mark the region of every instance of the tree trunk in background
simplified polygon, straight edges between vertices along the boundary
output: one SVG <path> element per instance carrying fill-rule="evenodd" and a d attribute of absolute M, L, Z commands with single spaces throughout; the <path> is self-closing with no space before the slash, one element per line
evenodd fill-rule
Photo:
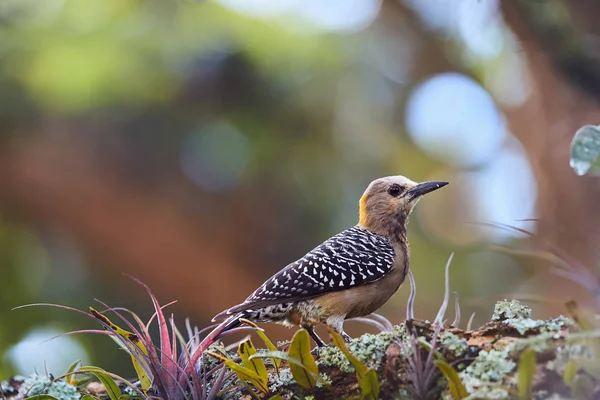
<path fill-rule="evenodd" d="M 519 50 L 525 53 L 529 68 L 532 93 L 527 102 L 520 108 L 507 112 L 511 131 L 522 141 L 529 155 L 538 183 L 538 215 L 537 242 L 540 247 L 557 246 L 570 255 L 577 258 L 590 268 L 596 268 L 600 215 L 599 209 L 600 189 L 597 178 L 578 177 L 569 166 L 569 147 L 574 134 L 583 124 L 600 124 L 600 67 L 591 48 L 586 46 L 578 30 L 582 25 L 598 30 L 597 20 L 582 24 L 577 23 L 600 14 L 600 3 L 592 1 L 542 1 L 521 0 L 502 2 L 502 9 L 507 23 L 520 39 Z M 547 275 L 545 268 L 540 275 L 542 283 L 540 290 L 545 290 L 547 299 L 560 300 L 569 297 L 581 297 L 581 289 L 573 284 L 560 281 L 564 279 Z M 561 288 L 558 296 L 555 288 Z M 584 30 L 586 34 L 595 32 Z"/>

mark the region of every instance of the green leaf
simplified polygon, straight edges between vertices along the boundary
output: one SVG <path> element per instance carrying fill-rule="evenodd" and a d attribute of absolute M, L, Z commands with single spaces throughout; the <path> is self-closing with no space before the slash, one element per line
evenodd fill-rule
<path fill-rule="evenodd" d="M 24 399 L 27 400 L 61 400 L 53 396 L 46 394 L 38 394 L 40 395 L 31 396 Z"/>
<path fill-rule="evenodd" d="M 570 165 L 578 176 L 584 175 L 590 171 L 596 172 L 600 169 L 597 164 L 599 160 L 600 152 L 600 130 L 598 126 L 586 125 L 579 129 L 576 133 L 571 143 L 570 154 Z"/>
<path fill-rule="evenodd" d="M 318 374 L 318 367 L 311 353 L 309 334 L 305 329 L 300 329 L 295 334 L 293 338 L 288 351 L 288 355 L 293 358 L 299 360 L 303 367 L 300 367 L 295 364 L 290 364 L 290 369 L 294 378 L 299 385 L 305 388 L 314 388 L 317 381 L 314 376 Z"/>
<path fill-rule="evenodd" d="M 519 397 L 522 400 L 532 399 L 532 387 L 537 367 L 536 362 L 536 352 L 532 349 L 527 349 L 522 354 L 518 366 L 518 380 L 517 385 Z"/>
<path fill-rule="evenodd" d="M 573 382 L 573 380 L 577 373 L 579 369 L 579 363 L 575 360 L 570 360 L 566 365 L 562 375 L 563 379 L 564 382 L 566 386 L 571 387 Z"/>
<path fill-rule="evenodd" d="M 360 383 L 361 389 L 361 400 L 379 400 L 380 387 L 375 369 L 369 368 L 367 372 Z"/>
<path fill-rule="evenodd" d="M 82 361 L 78 360 L 77 360 L 71 364 L 68 369 L 66 373 L 65 380 L 68 383 L 77 387 L 78 381 L 76 377 L 76 374 L 72 374 L 80 363 Z"/>
<path fill-rule="evenodd" d="M 225 363 L 226 366 L 230 369 L 237 375 L 240 380 L 249 382 L 264 393 L 268 393 L 268 387 L 266 383 L 262 381 L 261 377 L 254 371 L 240 365 L 225 357 L 213 352 L 207 351 L 206 353 L 216 358 Z"/>
<path fill-rule="evenodd" d="M 118 386 L 112 378 L 106 374 L 106 371 L 98 367 L 92 366 L 84 366 L 79 368 L 94 375 L 104 386 L 111 400 L 118 400 L 122 395 L 122 393 Z"/>
<path fill-rule="evenodd" d="M 456 370 L 446 362 L 442 360 L 437 360 L 433 362 L 440 370 L 446 378 L 448 382 L 448 386 L 453 399 L 456 400 L 460 400 L 465 398 L 469 395 Z"/>
<path fill-rule="evenodd" d="M 249 357 L 256 354 L 256 350 L 251 340 L 248 339 L 241 342 L 238 347 L 238 353 L 240 356 L 245 367 L 252 370 L 261 378 L 262 382 L 266 385 L 268 381 L 268 372 L 266 367 L 264 363 L 261 358 L 250 359 Z"/>
<path fill-rule="evenodd" d="M 267 336 L 262 329 L 258 327 L 255 323 L 246 319 L 241 318 L 240 321 L 241 322 L 256 328 L 256 333 L 266 345 L 269 351 L 278 351 L 278 349 L 273 343 Z M 278 358 L 273 358 L 272 361 L 277 371 L 278 371 L 281 363 L 281 360 Z"/>
<path fill-rule="evenodd" d="M 280 395 L 276 395 L 270 398 L 268 399 L 271 400 L 283 400 L 283 397 Z"/>
<path fill-rule="evenodd" d="M 85 394 L 79 399 L 82 400 L 99 400 L 99 398 L 95 396 L 89 394 Z M 122 399 L 123 396 L 122 395 L 120 399 Z"/>

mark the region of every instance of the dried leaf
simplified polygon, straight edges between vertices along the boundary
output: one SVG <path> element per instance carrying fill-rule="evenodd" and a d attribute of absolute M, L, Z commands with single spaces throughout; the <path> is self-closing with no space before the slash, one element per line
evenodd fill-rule
<path fill-rule="evenodd" d="M 519 398 L 523 400 L 532 399 L 532 387 L 537 367 L 536 362 L 536 352 L 532 349 L 527 349 L 522 354 L 518 366 L 518 378 L 517 385 Z"/>
<path fill-rule="evenodd" d="M 263 382 L 260 376 L 255 372 L 234 362 L 233 361 L 214 352 L 206 351 L 206 353 L 216 358 L 225 363 L 226 366 L 230 369 L 237 375 L 240 380 L 249 382 L 264 393 L 268 393 L 268 389 L 267 384 Z"/>
<path fill-rule="evenodd" d="M 241 342 L 238 347 L 238 353 L 240 356 L 245 367 L 252 370 L 261 378 L 262 382 L 266 385 L 268 381 L 268 372 L 263 360 L 259 358 L 251 359 L 249 357 L 256 354 L 256 350 L 251 340 L 248 339 Z"/>
<path fill-rule="evenodd" d="M 465 398 L 469 395 L 456 370 L 446 362 L 442 360 L 433 361 L 447 379 L 448 385 L 451 395 L 454 400 L 460 400 Z"/>
<path fill-rule="evenodd" d="M 309 335 L 305 329 L 301 329 L 296 332 L 293 338 L 288 351 L 289 356 L 298 360 L 302 364 L 302 368 L 295 364 L 290 364 L 290 369 L 294 378 L 299 385 L 305 388 L 314 388 L 317 381 L 314 376 L 318 374 L 318 367 L 311 353 Z"/>

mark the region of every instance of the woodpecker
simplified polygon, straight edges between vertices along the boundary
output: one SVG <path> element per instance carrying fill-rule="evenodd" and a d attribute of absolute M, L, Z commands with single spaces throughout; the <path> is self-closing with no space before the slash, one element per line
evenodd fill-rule
<path fill-rule="evenodd" d="M 296 261 L 288 265 L 266 281 L 243 302 L 216 315 L 212 321 L 227 320 L 223 331 L 239 326 L 241 318 L 257 322 L 272 322 L 290 326 L 299 326 L 306 329 L 318 346 L 324 346 L 324 342 L 314 332 L 315 324 L 322 323 L 328 325 L 349 341 L 349 337 L 343 330 L 344 320 L 371 314 L 384 305 L 402 284 L 409 269 L 409 244 L 405 235 L 409 215 L 415 205 L 422 196 L 448 184 L 447 182 L 435 181 L 416 183 L 403 176 L 390 176 L 377 179 L 370 183 L 359 202 L 359 220 L 358 224 L 330 238 Z"/>

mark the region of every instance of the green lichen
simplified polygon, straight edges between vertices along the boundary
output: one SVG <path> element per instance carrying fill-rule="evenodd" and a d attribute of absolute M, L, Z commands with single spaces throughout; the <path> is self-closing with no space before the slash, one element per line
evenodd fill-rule
<path fill-rule="evenodd" d="M 20 388 L 19 393 L 26 397 L 43 394 L 47 394 L 63 400 L 77 400 L 81 398 L 75 386 L 71 385 L 64 381 L 59 381 L 53 382 L 47 377 L 36 374 L 32 374 L 27 377 Z"/>
<path fill-rule="evenodd" d="M 522 304 L 517 300 L 505 301 L 498 301 L 495 305 L 492 320 L 496 320 L 500 321 L 509 319 L 531 318 L 532 310 L 527 306 Z"/>
<path fill-rule="evenodd" d="M 383 332 L 379 334 L 365 334 L 353 340 L 347 344 L 349 350 L 353 354 L 363 363 L 369 367 L 377 368 L 381 361 L 389 344 L 400 339 L 404 334 L 404 326 L 395 326 L 393 332 Z M 333 366 L 338 368 L 344 372 L 353 372 L 354 368 L 343 353 L 336 347 L 330 345 L 321 350 L 319 354 L 320 358 L 317 363 L 324 366 Z"/>
<path fill-rule="evenodd" d="M 296 382 L 294 379 L 290 369 L 288 368 L 282 368 L 279 370 L 279 374 L 269 373 L 269 382 L 273 382 L 269 387 L 270 391 L 274 392 L 283 387 L 294 385 Z M 319 373 L 319 377 L 323 380 L 316 382 L 316 387 L 319 388 L 324 386 L 324 382 L 331 384 L 331 378 L 327 374 L 323 373 Z"/>
<path fill-rule="evenodd" d="M 441 341 L 442 345 L 446 347 L 447 349 L 451 351 L 458 357 L 459 357 L 466 353 L 468 346 L 467 342 L 464 338 L 460 338 L 452 333 L 448 331 L 449 332 L 444 332 L 441 336 Z"/>
<path fill-rule="evenodd" d="M 509 318 L 504 320 L 504 323 L 516 329 L 520 334 L 525 335 L 529 330 L 539 329 L 540 332 L 558 332 L 563 326 L 570 326 L 574 323 L 569 319 L 561 315 L 557 318 L 546 320 L 534 320 L 530 318 Z"/>
<path fill-rule="evenodd" d="M 502 388 L 494 387 L 494 385 L 500 384 L 506 377 L 516 366 L 515 362 L 508 358 L 508 349 L 501 351 L 494 350 L 486 351 L 481 351 L 475 361 L 459 374 L 470 396 L 469 398 L 502 399 L 508 398 L 508 392 Z"/>
<path fill-rule="evenodd" d="M 289 368 L 280 369 L 278 374 L 273 374 L 269 373 L 269 381 L 273 382 L 269 387 L 270 392 L 276 392 L 279 388 L 289 386 L 295 384 L 295 381 L 291 372 Z"/>

